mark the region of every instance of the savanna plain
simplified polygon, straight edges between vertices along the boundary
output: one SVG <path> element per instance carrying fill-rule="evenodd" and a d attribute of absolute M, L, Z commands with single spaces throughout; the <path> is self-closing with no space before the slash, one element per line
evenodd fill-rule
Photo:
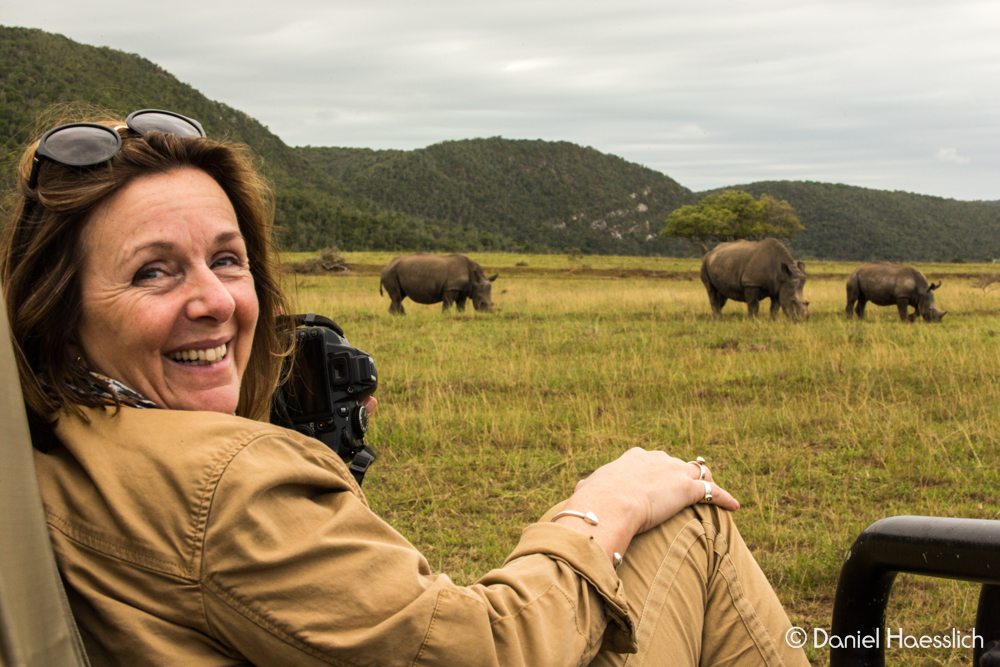
<path fill-rule="evenodd" d="M 631 447 L 658 448 L 685 460 L 704 455 L 718 481 L 741 501 L 736 523 L 796 626 L 829 630 L 836 581 L 846 552 L 858 534 L 877 519 L 899 514 L 1000 519 L 998 484 L 1000 429 L 1000 291 L 975 287 L 976 280 L 1000 269 L 988 264 L 916 264 L 932 281 L 943 280 L 936 301 L 948 313 L 941 324 L 901 324 L 895 308 L 868 307 L 866 322 L 845 319 L 845 281 L 855 264 L 809 261 L 805 292 L 812 314 L 807 322 L 771 321 L 764 303 L 758 321 L 747 321 L 745 304 L 727 303 L 722 321 L 713 320 L 695 259 L 493 254 L 469 254 L 491 274 L 496 272 L 493 313 L 441 313 L 441 307 L 404 302 L 406 317 L 388 315 L 389 298 L 379 295 L 379 271 L 393 256 L 387 253 L 345 253 L 350 271 L 341 276 L 286 276 L 297 311 L 325 314 L 342 325 L 350 342 L 374 356 L 379 372 L 378 406 L 369 441 L 379 456 L 363 485 L 372 508 L 428 556 L 432 566 L 465 585 L 502 563 L 526 526 L 571 493 L 578 480 Z M 972 631 L 979 585 L 900 574 L 889 602 L 888 625 L 917 636 Z M 969 649 L 893 649 L 886 654 L 888 664 L 958 665 L 972 662 Z M 813 664 L 828 665 L 828 649 L 807 650 Z"/>

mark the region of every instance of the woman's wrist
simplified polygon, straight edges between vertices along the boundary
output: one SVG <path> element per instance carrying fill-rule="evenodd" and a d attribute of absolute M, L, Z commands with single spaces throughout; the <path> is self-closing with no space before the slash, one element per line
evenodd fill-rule
<path fill-rule="evenodd" d="M 567 527 L 589 535 L 594 538 L 606 553 L 609 559 L 613 564 L 615 553 L 624 554 L 640 523 L 633 518 L 634 514 L 624 496 L 610 499 L 591 493 L 576 493 L 568 500 L 561 514 L 556 516 L 553 521 Z M 597 519 L 597 524 L 587 518 L 588 512 L 592 519 Z"/>

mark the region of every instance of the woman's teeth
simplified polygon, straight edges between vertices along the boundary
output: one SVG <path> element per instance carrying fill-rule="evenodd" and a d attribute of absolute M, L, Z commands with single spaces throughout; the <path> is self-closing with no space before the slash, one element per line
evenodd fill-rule
<path fill-rule="evenodd" d="M 185 350 L 172 352 L 168 354 L 169 358 L 188 365 L 206 365 L 214 363 L 221 360 L 225 357 L 227 349 L 227 345 L 223 344 L 215 348 Z"/>

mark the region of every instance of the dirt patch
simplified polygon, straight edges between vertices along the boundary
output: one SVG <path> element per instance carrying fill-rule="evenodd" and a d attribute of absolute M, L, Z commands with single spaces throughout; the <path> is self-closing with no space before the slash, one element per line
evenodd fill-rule
<path fill-rule="evenodd" d="M 639 268 L 635 269 L 619 268 L 598 269 L 579 267 L 574 267 L 561 271 L 569 274 L 600 277 L 635 278 L 655 279 L 681 281 L 692 281 L 699 277 L 699 272 L 692 271 L 688 272 L 660 271 Z M 556 270 L 548 270 L 552 273 L 556 273 Z"/>
<path fill-rule="evenodd" d="M 519 276 L 584 277 L 663 280 L 670 281 L 692 281 L 700 279 L 698 271 L 661 271 L 645 269 L 613 268 L 603 268 L 599 269 L 578 267 L 563 268 L 492 266 L 483 266 L 484 271 L 488 274 L 498 273 L 502 276 Z M 380 276 L 385 265 L 344 263 L 345 271 L 334 270 L 322 272 L 327 275 Z M 285 264 L 286 270 L 297 273 L 301 272 L 295 267 L 315 261 L 310 260 L 306 262 Z"/>

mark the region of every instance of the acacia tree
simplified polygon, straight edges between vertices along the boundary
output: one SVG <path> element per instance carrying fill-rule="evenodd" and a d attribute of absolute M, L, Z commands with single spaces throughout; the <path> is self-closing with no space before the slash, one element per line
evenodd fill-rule
<path fill-rule="evenodd" d="M 790 204 L 763 193 L 758 201 L 751 194 L 738 190 L 727 190 L 720 194 L 708 195 L 696 205 L 686 205 L 670 213 L 666 220 L 666 227 L 661 231 L 661 235 L 686 239 L 699 246 L 705 255 L 716 243 L 741 239 L 757 240 L 770 236 L 778 238 L 790 238 L 804 229 Z"/>

